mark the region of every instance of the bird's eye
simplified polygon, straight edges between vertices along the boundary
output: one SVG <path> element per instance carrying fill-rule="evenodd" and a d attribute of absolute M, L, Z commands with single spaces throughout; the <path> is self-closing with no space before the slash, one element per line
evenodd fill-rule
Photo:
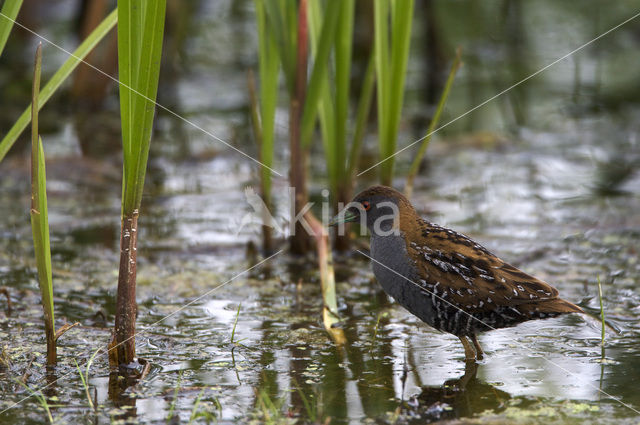
<path fill-rule="evenodd" d="M 365 211 L 366 211 L 370 210 L 371 206 L 371 205 L 369 201 L 364 201 L 361 203 Z"/>

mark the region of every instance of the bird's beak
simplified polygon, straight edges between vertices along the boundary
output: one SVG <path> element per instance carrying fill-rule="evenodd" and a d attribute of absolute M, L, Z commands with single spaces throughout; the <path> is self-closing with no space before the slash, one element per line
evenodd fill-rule
<path fill-rule="evenodd" d="M 347 209 L 344 209 L 331 219 L 328 224 L 329 227 L 337 225 L 343 223 L 352 222 L 356 220 L 358 216 L 356 213 L 352 212 Z"/>

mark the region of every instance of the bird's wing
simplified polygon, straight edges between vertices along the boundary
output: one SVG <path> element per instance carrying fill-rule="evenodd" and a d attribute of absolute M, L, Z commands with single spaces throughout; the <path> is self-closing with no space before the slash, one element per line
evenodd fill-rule
<path fill-rule="evenodd" d="M 420 276 L 424 281 L 419 283 L 428 285 L 436 295 L 469 312 L 483 312 L 492 310 L 500 306 L 514 306 L 557 298 L 559 292 L 548 284 L 506 263 L 469 238 L 452 230 L 433 225 L 425 222 L 418 233 L 407 239 L 407 247 L 409 255 L 414 261 Z"/>

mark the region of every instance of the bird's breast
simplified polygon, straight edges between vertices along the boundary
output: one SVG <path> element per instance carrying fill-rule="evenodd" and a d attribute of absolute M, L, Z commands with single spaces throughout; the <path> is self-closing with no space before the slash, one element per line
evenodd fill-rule
<path fill-rule="evenodd" d="M 429 293 L 420 287 L 421 283 L 418 273 L 408 254 L 404 237 L 400 236 L 384 236 L 372 237 L 371 244 L 372 268 L 376 278 L 387 294 L 393 298 L 400 304 L 422 320 L 430 324 L 434 322 L 434 313 L 433 306 L 430 300 Z"/>

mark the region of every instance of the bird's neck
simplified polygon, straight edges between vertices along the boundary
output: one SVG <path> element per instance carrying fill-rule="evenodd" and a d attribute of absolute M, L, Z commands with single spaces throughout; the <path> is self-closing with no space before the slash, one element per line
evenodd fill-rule
<path fill-rule="evenodd" d="M 411 239 L 411 235 L 422 232 L 420 228 L 424 226 L 424 222 L 413 207 L 408 203 L 398 203 L 398 208 L 392 213 L 386 214 L 386 219 L 377 221 L 373 223 L 369 223 L 369 230 L 373 239 L 385 239 L 391 237 L 403 239 L 406 243 L 407 238 Z"/>
<path fill-rule="evenodd" d="M 404 235 L 411 235 L 420 232 L 420 224 L 424 222 L 422 219 L 414 208 L 414 207 L 410 205 L 401 205 L 399 211 L 399 215 L 397 221 L 394 225 L 397 225 L 400 231 Z"/>

